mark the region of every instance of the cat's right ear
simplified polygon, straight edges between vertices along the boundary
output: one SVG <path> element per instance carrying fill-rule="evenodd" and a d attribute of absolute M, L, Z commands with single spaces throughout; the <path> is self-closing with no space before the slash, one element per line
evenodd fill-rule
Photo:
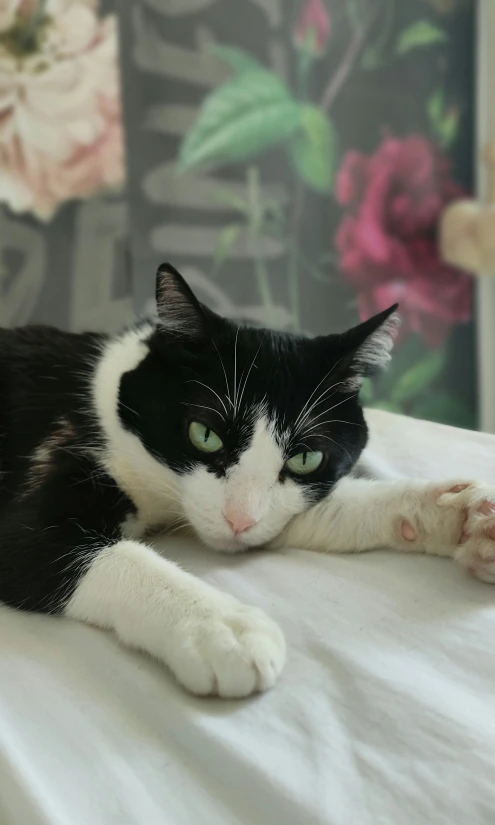
<path fill-rule="evenodd" d="M 207 323 L 205 311 L 184 279 L 176 269 L 170 263 L 162 263 L 158 269 L 156 279 L 156 301 L 159 320 L 163 329 L 186 339 L 194 340 L 205 336 Z"/>

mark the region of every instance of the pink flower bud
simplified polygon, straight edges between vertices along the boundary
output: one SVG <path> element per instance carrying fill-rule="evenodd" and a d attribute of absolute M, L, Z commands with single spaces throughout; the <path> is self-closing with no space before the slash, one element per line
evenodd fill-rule
<path fill-rule="evenodd" d="M 322 0 L 308 0 L 302 9 L 296 24 L 294 34 L 294 41 L 297 48 L 304 50 L 315 56 L 321 55 L 325 50 L 330 36 L 331 26 L 330 16 Z"/>

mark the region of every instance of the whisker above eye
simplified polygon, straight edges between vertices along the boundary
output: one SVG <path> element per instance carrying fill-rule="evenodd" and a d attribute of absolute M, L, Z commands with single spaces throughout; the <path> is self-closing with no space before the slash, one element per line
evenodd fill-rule
<path fill-rule="evenodd" d="M 202 386 L 214 394 L 223 406 L 226 415 L 228 415 L 227 407 L 222 399 L 215 390 L 214 391 L 211 387 L 196 379 L 190 379 L 185 383 L 196 383 Z"/>
<path fill-rule="evenodd" d="M 326 435 L 320 434 L 318 434 L 318 437 L 325 438 L 323 439 L 329 440 L 334 443 L 334 444 L 345 452 L 348 456 L 351 462 L 352 462 L 352 458 L 346 448 L 330 437 Z"/>
<path fill-rule="evenodd" d="M 237 347 L 239 331 L 239 327 L 237 327 L 235 339 L 234 350 L 234 402 L 233 406 L 234 410 L 234 418 L 236 417 L 237 411 Z"/>
<path fill-rule="evenodd" d="M 313 391 L 312 393 L 303 407 L 299 415 L 294 423 L 296 425 L 307 408 L 319 388 L 334 370 L 338 365 L 342 359 L 341 357 L 325 375 Z"/>
<path fill-rule="evenodd" d="M 215 409 L 208 406 L 196 404 L 188 402 L 181 402 L 182 405 L 191 406 L 203 409 L 212 411 L 220 415 L 223 421 L 226 421 L 225 417 L 220 411 Z"/>
<path fill-rule="evenodd" d="M 298 431 L 300 431 L 311 414 L 314 409 L 321 403 L 323 403 L 323 400 L 327 400 L 337 393 L 338 389 L 329 396 L 328 397 L 328 393 L 340 385 L 345 383 L 345 381 L 340 381 L 333 384 L 321 393 L 318 397 L 308 409 L 303 416 L 299 422 L 299 426 Z"/>
<path fill-rule="evenodd" d="M 230 403 L 232 407 L 234 406 L 230 396 L 230 390 L 226 371 L 224 363 L 219 350 L 216 343 L 214 339 L 211 340 L 216 350 L 219 357 L 223 372 L 225 380 L 227 392 L 227 399 L 229 403 Z"/>
<path fill-rule="evenodd" d="M 250 373 L 253 367 L 255 367 L 255 362 L 257 358 L 266 335 L 266 329 L 263 334 L 262 339 L 254 357 L 250 367 L 247 373 L 240 395 L 238 403 L 238 408 L 241 405 L 242 399 L 247 383 Z"/>

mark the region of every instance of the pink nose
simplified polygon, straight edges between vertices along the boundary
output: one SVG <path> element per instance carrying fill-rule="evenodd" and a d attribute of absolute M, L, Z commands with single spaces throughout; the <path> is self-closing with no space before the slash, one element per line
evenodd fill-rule
<path fill-rule="evenodd" d="M 257 520 L 239 511 L 234 510 L 226 507 L 225 518 L 228 523 L 236 535 L 244 532 L 257 523 Z"/>

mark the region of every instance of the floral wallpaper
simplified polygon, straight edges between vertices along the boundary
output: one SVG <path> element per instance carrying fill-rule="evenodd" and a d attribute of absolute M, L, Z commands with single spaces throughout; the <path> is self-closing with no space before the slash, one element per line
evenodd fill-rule
<path fill-rule="evenodd" d="M 0 0 L 0 204 L 0 248 L 2 252 L 0 322 L 54 319 L 66 326 L 111 325 L 151 306 L 155 265 L 165 258 L 174 260 L 207 304 L 229 316 L 309 334 L 339 331 L 398 300 L 404 324 L 389 373 L 362 388 L 364 402 L 383 408 L 463 426 L 476 425 L 472 279 L 439 259 L 436 238 L 438 218 L 445 205 L 470 189 L 472 177 L 474 2 L 465 0 L 243 0 L 132 0 L 99 3 L 83 0 Z M 31 234 L 29 260 L 21 267 L 12 226 Z M 34 293 L 34 257 L 40 261 Z M 9 237 L 2 239 L 2 221 Z"/>
<path fill-rule="evenodd" d="M 115 16 L 98 17 L 96 3 L 91 0 L 0 0 L 0 200 L 6 203 L 14 213 L 31 213 L 42 220 L 48 220 L 66 200 L 91 196 L 102 188 L 122 186 L 124 178 L 124 160 L 117 50 L 117 26 Z"/>
<path fill-rule="evenodd" d="M 127 205 L 122 194 L 125 176 L 124 139 L 121 105 L 117 15 L 111 2 L 101 6 L 94 0 L 0 0 L 0 324 L 9 326 L 37 321 L 78 329 L 105 325 L 116 329 L 133 315 L 129 284 L 121 274 L 125 258 L 122 240 L 127 228 Z"/>

